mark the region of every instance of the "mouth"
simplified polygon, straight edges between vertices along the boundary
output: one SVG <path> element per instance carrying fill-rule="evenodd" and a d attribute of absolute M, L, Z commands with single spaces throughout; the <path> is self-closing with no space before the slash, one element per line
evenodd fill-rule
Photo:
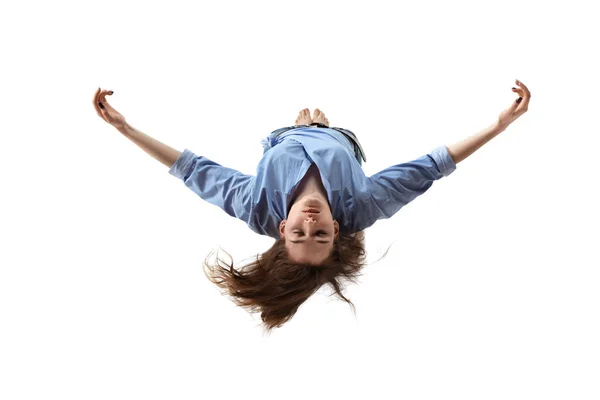
<path fill-rule="evenodd" d="M 316 213 L 316 214 L 320 213 L 320 211 L 314 208 L 311 208 L 303 210 L 303 213 Z"/>

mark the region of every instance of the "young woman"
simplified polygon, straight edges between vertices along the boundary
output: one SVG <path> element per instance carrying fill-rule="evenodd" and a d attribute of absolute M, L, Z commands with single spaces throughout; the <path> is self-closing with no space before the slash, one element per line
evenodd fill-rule
<path fill-rule="evenodd" d="M 98 89 L 94 95 L 93 104 L 99 116 L 153 157 L 167 166 L 170 174 L 182 180 L 185 185 L 203 199 L 219 207 L 231 216 L 243 220 L 254 232 L 275 238 L 274 245 L 253 262 L 241 268 L 235 269 L 218 258 L 217 265 L 203 264 L 209 269 L 208 278 L 226 292 L 235 303 L 251 311 L 259 311 L 265 327 L 268 331 L 283 324 L 293 317 L 300 305 L 327 282 L 343 300 L 354 306 L 341 292 L 341 278 L 354 283 L 365 263 L 364 230 L 380 219 L 389 218 L 404 206 L 429 189 L 433 182 L 452 173 L 460 162 L 504 130 L 527 110 L 531 94 L 527 87 L 517 80 L 512 90 L 520 96 L 486 129 L 451 146 L 441 146 L 413 161 L 394 165 L 369 177 L 365 176 L 361 166 L 366 157 L 357 137 L 350 130 L 329 127 L 329 120 L 316 108 L 312 118 L 308 109 L 301 110 L 294 125 L 274 131 L 262 142 L 264 151 L 255 176 L 243 174 L 236 170 L 222 166 L 187 149 L 180 152 L 136 130 L 105 99 L 114 92 Z"/>

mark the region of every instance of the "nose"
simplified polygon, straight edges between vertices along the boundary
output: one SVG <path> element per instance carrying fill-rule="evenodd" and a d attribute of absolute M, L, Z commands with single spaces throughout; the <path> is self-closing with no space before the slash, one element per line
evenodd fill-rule
<path fill-rule="evenodd" d="M 317 221 L 312 217 L 314 216 L 307 216 L 304 221 L 305 226 L 307 233 L 308 237 L 312 235 L 315 228 Z"/>
<path fill-rule="evenodd" d="M 306 213 L 306 219 L 304 220 L 316 221 L 314 217 L 315 217 L 315 214 L 311 213 Z"/>

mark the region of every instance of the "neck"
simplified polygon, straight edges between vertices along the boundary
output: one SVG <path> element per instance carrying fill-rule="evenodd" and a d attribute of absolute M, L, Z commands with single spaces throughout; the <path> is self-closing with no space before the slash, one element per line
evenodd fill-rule
<path fill-rule="evenodd" d="M 302 180 L 294 194 L 290 208 L 296 203 L 303 200 L 308 197 L 311 198 L 316 198 L 329 207 L 330 207 L 326 191 L 321 180 L 319 171 L 315 164 L 313 163 Z"/>

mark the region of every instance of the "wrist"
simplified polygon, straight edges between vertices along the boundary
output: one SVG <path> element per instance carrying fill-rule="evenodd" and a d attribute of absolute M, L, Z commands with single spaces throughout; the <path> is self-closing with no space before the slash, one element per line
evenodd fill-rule
<path fill-rule="evenodd" d="M 501 132 L 505 130 L 505 129 L 511 124 L 507 122 L 503 122 L 498 119 L 498 120 L 492 125 L 494 130 L 498 130 L 496 131 Z"/>
<path fill-rule="evenodd" d="M 123 125 L 114 127 L 121 133 L 126 136 L 130 136 L 135 130 L 133 127 L 126 122 Z"/>

